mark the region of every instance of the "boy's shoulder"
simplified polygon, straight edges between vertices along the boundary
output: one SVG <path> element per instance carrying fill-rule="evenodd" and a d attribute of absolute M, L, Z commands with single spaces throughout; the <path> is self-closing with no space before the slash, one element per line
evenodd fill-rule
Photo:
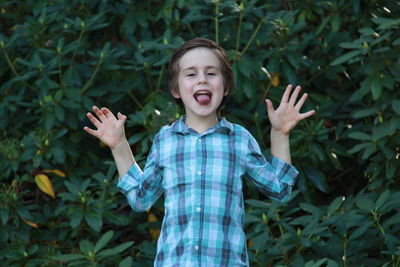
<path fill-rule="evenodd" d="M 174 135 L 174 134 L 179 133 L 183 133 L 183 134 L 189 131 L 189 127 L 185 124 L 182 118 L 179 118 L 179 119 L 169 124 L 162 126 L 156 135 L 156 138 L 163 138 Z M 231 122 L 224 117 L 221 117 L 219 125 L 221 125 L 219 126 L 230 130 L 228 131 L 230 135 L 239 136 L 242 138 L 247 139 L 254 139 L 253 135 L 250 132 L 250 131 L 243 126 L 239 124 Z"/>
<path fill-rule="evenodd" d="M 232 125 L 232 132 L 236 134 L 237 135 L 242 135 L 244 137 L 252 137 L 252 135 L 248 129 L 241 125 L 236 123 L 233 123 L 228 121 L 226 121 Z"/>

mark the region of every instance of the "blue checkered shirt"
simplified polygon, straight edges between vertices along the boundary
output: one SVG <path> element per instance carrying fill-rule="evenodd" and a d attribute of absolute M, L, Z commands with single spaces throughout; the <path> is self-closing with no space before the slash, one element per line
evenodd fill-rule
<path fill-rule="evenodd" d="M 243 179 L 271 198 L 284 201 L 289 199 L 298 172 L 294 167 L 273 156 L 267 161 L 261 152 L 258 143 L 247 130 L 222 118 L 217 125 L 200 134 L 187 126 L 183 117 L 169 126 L 164 126 L 155 137 L 143 172 L 135 163 L 119 181 L 118 187 L 126 196 L 131 207 L 136 211 L 148 210 L 164 192 L 165 200 L 165 212 L 161 230 L 157 245 L 157 252 L 153 266 L 160 267 L 178 266 L 183 267 L 249 266 L 244 228 Z"/>

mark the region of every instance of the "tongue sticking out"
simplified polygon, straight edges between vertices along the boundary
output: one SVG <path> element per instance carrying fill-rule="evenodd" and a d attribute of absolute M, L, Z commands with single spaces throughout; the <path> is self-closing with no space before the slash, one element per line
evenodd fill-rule
<path fill-rule="evenodd" d="M 197 101 L 200 105 L 206 105 L 210 102 L 211 98 L 209 94 L 199 94 L 195 96 L 195 97 Z"/>

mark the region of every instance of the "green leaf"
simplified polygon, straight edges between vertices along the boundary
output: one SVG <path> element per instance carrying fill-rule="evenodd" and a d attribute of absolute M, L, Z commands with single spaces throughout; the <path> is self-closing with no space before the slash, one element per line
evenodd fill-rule
<path fill-rule="evenodd" d="M 110 249 L 106 249 L 98 253 L 98 256 L 103 258 L 106 257 L 119 254 L 120 253 L 128 248 L 134 244 L 133 240 L 128 242 L 126 242 L 114 248 Z"/>
<path fill-rule="evenodd" d="M 377 115 L 376 114 L 378 110 L 377 108 L 367 108 L 369 109 L 364 109 L 358 110 L 353 113 L 352 112 L 352 117 L 355 118 L 361 118 L 373 115 Z"/>
<path fill-rule="evenodd" d="M 391 226 L 392 225 L 396 225 L 400 223 L 400 213 L 398 213 L 394 214 L 394 215 L 383 222 L 383 226 L 386 228 Z"/>
<path fill-rule="evenodd" d="M 400 19 L 396 19 L 380 18 L 373 18 L 372 21 L 380 26 L 378 26 L 378 29 L 383 30 L 389 28 L 393 26 L 396 26 L 400 24 Z"/>
<path fill-rule="evenodd" d="M 6 225 L 7 222 L 9 217 L 9 210 L 5 208 L 2 208 L 1 206 L 0 211 L 0 217 L 2 221 L 2 224 L 5 225 Z"/>
<path fill-rule="evenodd" d="M 363 160 L 368 159 L 371 155 L 377 151 L 377 147 L 375 143 L 370 143 L 366 148 L 362 156 L 362 158 Z"/>
<path fill-rule="evenodd" d="M 269 209 L 269 208 L 271 205 L 271 203 L 267 202 L 254 199 L 249 199 L 245 200 L 245 202 L 246 204 L 251 206 L 254 207 L 264 209 Z"/>
<path fill-rule="evenodd" d="M 71 218 L 70 222 L 71 228 L 75 229 L 79 224 L 80 226 L 81 221 L 83 217 L 83 210 L 81 209 L 75 209 L 73 213 L 70 218 Z"/>
<path fill-rule="evenodd" d="M 81 259 L 85 259 L 86 257 L 85 255 L 77 254 L 64 254 L 62 255 L 57 255 L 52 257 L 53 260 L 62 261 L 72 261 Z"/>
<path fill-rule="evenodd" d="M 327 258 L 323 258 L 325 259 L 322 259 L 318 261 L 315 264 L 312 260 L 307 262 L 304 266 L 305 267 L 319 267 L 327 261 Z"/>
<path fill-rule="evenodd" d="M 396 165 L 397 165 L 395 160 L 390 160 L 385 163 L 386 177 L 386 179 L 393 180 L 395 177 L 396 169 L 397 171 Z"/>
<path fill-rule="evenodd" d="M 102 217 L 98 214 L 91 211 L 87 211 L 84 216 L 86 221 L 90 227 L 91 228 L 95 231 L 98 232 L 101 230 L 102 224 Z"/>
<path fill-rule="evenodd" d="M 311 204 L 305 203 L 300 203 L 299 206 L 305 211 L 309 211 L 307 212 L 314 213 L 319 212 L 319 211 L 318 207 L 315 206 Z"/>
<path fill-rule="evenodd" d="M 99 241 L 95 244 L 94 251 L 96 253 L 104 247 L 110 241 L 113 236 L 114 232 L 111 230 L 107 232 L 98 240 Z"/>
<path fill-rule="evenodd" d="M 282 70 L 287 81 L 287 83 L 294 85 L 297 85 L 299 81 L 296 73 L 289 64 L 284 63 L 282 67 Z"/>
<path fill-rule="evenodd" d="M 119 267 L 131 267 L 133 263 L 133 260 L 131 256 L 129 256 L 127 257 L 120 262 Z"/>
<path fill-rule="evenodd" d="M 313 266 L 314 267 L 319 267 L 327 261 L 327 259 L 325 258 L 323 259 L 322 259 L 316 262 Z"/>
<path fill-rule="evenodd" d="M 371 136 L 365 133 L 361 132 L 352 132 L 351 134 L 350 132 L 348 136 L 353 139 L 366 141 L 367 140 L 371 140 Z"/>
<path fill-rule="evenodd" d="M 370 84 L 371 88 L 372 95 L 374 100 L 378 100 L 380 97 L 382 93 L 382 84 L 381 80 L 378 75 L 376 75 L 372 77 L 371 82 Z"/>
<path fill-rule="evenodd" d="M 254 64 L 253 62 L 250 62 L 244 59 L 239 59 L 241 60 L 237 61 L 237 65 L 240 71 L 245 77 L 250 78 L 250 76 L 251 76 Z"/>
<path fill-rule="evenodd" d="M 337 14 L 332 18 L 331 22 L 332 30 L 333 32 L 337 32 L 340 28 L 341 24 L 341 16 L 338 14 Z"/>
<path fill-rule="evenodd" d="M 338 65 L 344 63 L 348 61 L 356 56 L 360 55 L 361 53 L 361 51 L 360 50 L 357 50 L 349 52 L 345 54 L 344 54 L 336 59 L 332 62 L 329 64 L 332 66 Z"/>
<path fill-rule="evenodd" d="M 370 227 L 373 223 L 374 222 L 367 222 L 363 224 L 350 235 L 349 240 L 353 240 L 356 239 L 364 234 Z"/>
<path fill-rule="evenodd" d="M 382 207 L 383 204 L 385 204 L 389 196 L 390 192 L 390 191 L 387 190 L 385 191 L 380 195 L 375 204 L 375 209 L 378 210 Z"/>
<path fill-rule="evenodd" d="M 58 121 L 63 122 L 65 119 L 65 112 L 63 108 L 61 106 L 57 105 L 54 108 L 54 113 L 55 117 Z"/>
<path fill-rule="evenodd" d="M 371 199 L 367 198 L 363 197 L 365 198 L 358 198 L 356 201 L 357 206 L 362 210 L 369 212 L 373 210 L 375 206 L 373 201 Z"/>
<path fill-rule="evenodd" d="M 362 28 L 358 30 L 362 35 L 374 35 L 376 33 L 372 28 L 366 27 L 367 28 Z"/>
<path fill-rule="evenodd" d="M 81 240 L 79 244 L 80 249 L 82 253 L 86 254 L 86 255 L 90 253 L 88 252 L 93 252 L 93 244 L 89 241 L 85 239 L 83 240 Z"/>
<path fill-rule="evenodd" d="M 400 115 L 400 100 L 398 99 L 393 99 L 391 105 L 393 110 L 396 114 Z"/>
<path fill-rule="evenodd" d="M 359 42 L 344 42 L 340 44 L 340 47 L 348 49 L 362 49 L 363 47 L 363 45 Z"/>
<path fill-rule="evenodd" d="M 329 258 L 326 266 L 327 267 L 339 267 L 339 264 L 336 262 L 330 259 Z"/>
<path fill-rule="evenodd" d="M 253 240 L 253 245 L 254 249 L 256 249 L 261 250 L 265 248 L 269 240 L 269 236 L 267 232 L 265 231 L 253 237 L 252 242 Z"/>
<path fill-rule="evenodd" d="M 330 190 L 328 185 L 327 184 L 325 174 L 323 173 L 318 169 L 312 165 L 307 165 L 303 166 L 306 177 L 310 179 L 312 183 L 316 186 L 317 189 L 325 193 L 328 193 Z"/>
<path fill-rule="evenodd" d="M 327 213 L 328 217 L 330 217 L 333 213 L 337 211 L 343 202 L 344 197 L 342 196 L 337 197 L 334 201 L 332 201 L 328 208 Z"/>
<path fill-rule="evenodd" d="M 358 152 L 364 149 L 369 146 L 370 143 L 361 143 L 363 144 L 358 144 L 353 147 L 352 149 L 348 150 L 348 153 L 353 154 Z"/>
<path fill-rule="evenodd" d="M 330 21 L 332 19 L 333 15 L 329 15 L 329 16 L 324 18 L 320 24 L 320 25 L 317 30 L 315 34 L 316 35 L 318 36 Z"/>

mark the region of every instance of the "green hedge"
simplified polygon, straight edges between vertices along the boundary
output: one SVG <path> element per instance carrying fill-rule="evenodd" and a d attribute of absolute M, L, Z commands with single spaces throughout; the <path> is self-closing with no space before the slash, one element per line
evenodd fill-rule
<path fill-rule="evenodd" d="M 166 71 L 170 53 L 185 40 L 197 37 L 210 37 L 226 49 L 233 64 L 237 86 L 224 109 L 228 119 L 247 127 L 258 140 L 265 153 L 269 153 L 269 127 L 264 99 L 267 95 L 277 105 L 287 83 L 300 84 L 311 96 L 304 111 L 315 107 L 317 114 L 298 125 L 291 135 L 291 145 L 294 164 L 301 172 L 290 203 L 284 204 L 274 202 L 249 187 L 245 187 L 246 207 L 246 228 L 251 266 L 400 266 L 400 131 L 400 4 L 396 1 L 343 1 L 271 1 L 251 0 L 245 1 L 193 0 L 145 1 L 55 0 L 51 1 L 13 0 L 0 3 L 0 124 L 0 260 L 7 266 L 91 265 L 96 266 L 151 266 L 155 253 L 155 241 L 163 214 L 162 199 L 147 213 L 132 212 L 124 198 L 116 189 L 117 173 L 109 150 L 81 129 L 90 124 L 84 117 L 93 105 L 106 106 L 129 116 L 126 132 L 137 160 L 143 165 L 154 135 L 160 127 L 181 115 L 167 89 Z M 55 192 L 54 197 L 42 191 Z"/>

